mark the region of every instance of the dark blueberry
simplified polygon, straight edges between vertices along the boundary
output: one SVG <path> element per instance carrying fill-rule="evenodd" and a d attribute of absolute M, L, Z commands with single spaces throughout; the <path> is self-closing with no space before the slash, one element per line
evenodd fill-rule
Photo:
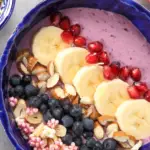
<path fill-rule="evenodd" d="M 52 99 L 48 101 L 48 105 L 50 108 L 52 110 L 56 108 L 60 108 L 60 104 L 58 100 Z"/>
<path fill-rule="evenodd" d="M 93 132 L 88 131 L 83 133 L 83 137 L 87 139 L 87 138 L 92 137 L 93 137 Z"/>
<path fill-rule="evenodd" d="M 75 146 L 80 146 L 84 143 L 83 142 L 81 137 L 76 137 L 78 138 L 73 138 L 73 142 L 77 145 Z"/>
<path fill-rule="evenodd" d="M 46 94 L 41 94 L 39 95 L 42 100 L 43 103 L 48 104 L 49 96 Z"/>
<path fill-rule="evenodd" d="M 29 75 L 24 75 L 22 78 L 22 83 L 24 86 L 30 84 L 32 80 L 32 77 Z"/>
<path fill-rule="evenodd" d="M 67 145 L 70 145 L 71 144 L 73 139 L 72 138 L 71 134 L 68 134 L 68 133 L 63 137 L 62 138 L 62 142 Z"/>
<path fill-rule="evenodd" d="M 21 99 L 23 95 L 24 97 L 24 87 L 20 85 L 17 85 L 14 90 L 15 90 L 15 92 L 16 96 L 20 97 Z"/>
<path fill-rule="evenodd" d="M 56 108 L 52 110 L 53 117 L 58 120 L 60 120 L 62 118 L 63 114 L 63 109 L 61 108 Z"/>
<path fill-rule="evenodd" d="M 104 140 L 103 144 L 103 148 L 106 150 L 116 150 L 117 148 L 117 142 L 113 139 L 111 138 L 107 138 L 109 139 Z"/>
<path fill-rule="evenodd" d="M 48 106 L 46 104 L 42 104 L 40 107 L 40 111 L 44 114 L 48 109 Z"/>
<path fill-rule="evenodd" d="M 94 148 L 95 144 L 96 144 L 96 140 L 93 138 L 88 138 L 86 141 L 86 146 L 90 148 Z"/>
<path fill-rule="evenodd" d="M 78 136 L 82 135 L 84 128 L 83 127 L 83 123 L 79 121 L 75 121 L 77 122 L 74 122 L 73 126 L 72 131 Z"/>
<path fill-rule="evenodd" d="M 63 108 L 65 113 L 69 113 L 70 109 L 72 106 L 70 101 L 68 100 L 64 100 L 60 102 L 62 103 L 61 104 Z"/>
<path fill-rule="evenodd" d="M 82 145 L 80 148 L 80 150 L 90 150 L 86 145 Z"/>
<path fill-rule="evenodd" d="M 82 115 L 82 109 L 77 103 L 76 105 L 72 105 L 74 106 L 70 109 L 70 112 L 71 116 L 76 117 L 78 117 Z"/>
<path fill-rule="evenodd" d="M 85 129 L 89 131 L 93 130 L 94 128 L 94 121 L 93 120 L 88 118 L 84 118 L 83 121 L 83 125 L 84 129 Z"/>
<path fill-rule="evenodd" d="M 92 149 L 95 150 L 103 150 L 103 146 L 102 145 L 98 140 L 95 144 L 94 148 Z"/>
<path fill-rule="evenodd" d="M 9 92 L 9 97 L 15 97 L 16 96 L 15 91 L 15 89 L 13 88 L 9 88 L 8 94 Z"/>
<path fill-rule="evenodd" d="M 34 97 L 30 97 L 28 100 L 28 104 L 30 108 L 31 107 L 40 108 L 40 107 L 42 103 L 42 102 L 41 98 L 37 96 L 32 96 Z"/>
<path fill-rule="evenodd" d="M 35 87 L 31 84 L 30 84 L 26 86 L 25 89 L 25 93 L 27 97 L 37 96 L 39 92 L 39 89 Z"/>
<path fill-rule="evenodd" d="M 61 120 L 63 125 L 67 128 L 68 128 L 72 126 L 74 121 L 72 117 L 68 115 L 65 115 Z"/>
<path fill-rule="evenodd" d="M 53 117 L 50 110 L 47 110 L 46 113 L 44 113 L 43 117 L 45 122 L 47 122 L 53 118 Z"/>
<path fill-rule="evenodd" d="M 18 75 L 12 75 L 9 80 L 10 85 L 14 87 L 21 84 L 21 77 Z"/>

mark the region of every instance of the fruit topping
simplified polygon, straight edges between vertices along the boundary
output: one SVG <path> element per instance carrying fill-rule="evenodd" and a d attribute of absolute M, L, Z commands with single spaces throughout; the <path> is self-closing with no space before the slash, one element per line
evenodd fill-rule
<path fill-rule="evenodd" d="M 70 101 L 66 99 L 66 100 L 61 101 L 61 105 L 65 113 L 68 114 L 70 110 L 70 109 L 72 106 Z"/>
<path fill-rule="evenodd" d="M 104 64 L 104 65 L 108 65 L 110 62 L 109 56 L 108 56 L 107 52 L 103 51 L 103 52 L 99 54 L 99 62 L 105 63 Z"/>
<path fill-rule="evenodd" d="M 148 91 L 148 87 L 145 82 L 135 82 L 134 84 L 137 89 L 140 93 L 142 95 L 146 92 Z"/>
<path fill-rule="evenodd" d="M 87 147 L 92 149 L 93 148 L 95 147 L 96 141 L 94 138 L 88 138 L 86 141 L 86 145 Z"/>
<path fill-rule="evenodd" d="M 78 117 L 82 115 L 82 109 L 77 103 L 75 106 L 74 104 L 70 110 L 70 115 L 74 117 Z"/>
<path fill-rule="evenodd" d="M 64 137 L 66 135 L 67 129 L 62 125 L 57 125 L 55 129 L 56 131 L 56 136 L 60 137 Z"/>
<path fill-rule="evenodd" d="M 15 74 L 16 75 L 12 75 L 9 80 L 9 84 L 13 87 L 14 87 L 21 84 L 21 77 L 19 75 Z"/>
<path fill-rule="evenodd" d="M 42 101 L 44 104 L 48 104 L 49 97 L 48 94 L 43 94 L 45 93 L 39 95 L 42 100 Z"/>
<path fill-rule="evenodd" d="M 122 79 L 124 81 L 125 81 L 129 78 L 130 72 L 130 71 L 129 67 L 125 66 L 126 67 L 122 67 L 120 70 L 119 76 L 121 80 Z"/>
<path fill-rule="evenodd" d="M 30 55 L 27 59 L 28 63 L 27 65 L 27 69 L 30 71 L 32 71 L 35 66 L 38 62 L 38 61 L 35 57 L 31 56 Z"/>
<path fill-rule="evenodd" d="M 86 145 L 82 145 L 80 149 L 81 150 L 89 150 L 91 149 L 86 146 Z"/>
<path fill-rule="evenodd" d="M 73 138 L 73 142 L 74 142 L 76 146 L 81 146 L 83 143 L 83 141 L 81 137 L 75 137 L 77 138 Z"/>
<path fill-rule="evenodd" d="M 66 43 L 71 44 L 72 43 L 74 38 L 72 32 L 70 31 L 63 31 L 61 35 L 62 40 Z"/>
<path fill-rule="evenodd" d="M 50 20 L 52 24 L 53 25 L 57 26 L 57 24 L 58 26 L 62 17 L 62 14 L 59 12 L 55 12 L 50 15 Z"/>
<path fill-rule="evenodd" d="M 94 127 L 94 136 L 98 139 L 100 140 L 101 139 L 104 137 L 104 131 L 103 127 L 98 123 L 100 122 L 95 122 Z"/>
<path fill-rule="evenodd" d="M 140 98 L 140 93 L 136 87 L 137 86 L 129 86 L 127 89 L 128 92 L 131 98 L 136 99 Z"/>
<path fill-rule="evenodd" d="M 75 122 L 74 123 L 72 129 L 73 133 L 77 136 L 81 136 L 84 130 L 83 123 L 81 121 L 77 121 Z"/>
<path fill-rule="evenodd" d="M 70 19 L 66 16 L 64 16 L 61 20 L 59 24 L 60 28 L 64 30 L 68 30 L 70 28 L 71 22 L 70 24 Z"/>
<path fill-rule="evenodd" d="M 98 140 L 95 144 L 94 148 L 92 149 L 95 150 L 103 150 L 103 146 Z"/>
<path fill-rule="evenodd" d="M 103 74 L 105 78 L 105 79 L 110 80 L 114 79 L 116 76 L 113 72 L 111 67 L 107 65 L 105 66 L 104 66 L 103 70 Z"/>
<path fill-rule="evenodd" d="M 56 108 L 52 110 L 52 114 L 55 119 L 60 120 L 61 120 L 61 119 L 63 115 L 63 110 L 60 106 L 60 108 Z"/>
<path fill-rule="evenodd" d="M 86 59 L 87 63 L 92 64 L 98 63 L 99 62 L 99 58 L 97 53 L 89 53 L 86 57 Z"/>
<path fill-rule="evenodd" d="M 26 86 L 25 87 L 25 96 L 29 97 L 36 96 L 38 95 L 39 91 L 39 89 L 35 87 L 31 84 L 30 84 Z"/>
<path fill-rule="evenodd" d="M 98 41 L 95 41 L 88 44 L 88 49 L 91 53 L 96 52 L 97 53 L 101 53 L 103 49 L 103 44 Z"/>
<path fill-rule="evenodd" d="M 86 44 L 86 39 L 85 38 L 81 36 L 78 36 L 74 38 L 74 45 L 78 47 L 84 47 Z"/>
<path fill-rule="evenodd" d="M 16 96 L 15 92 L 15 88 L 9 88 L 8 95 L 9 93 L 9 97 L 15 97 Z"/>
<path fill-rule="evenodd" d="M 48 108 L 49 107 L 45 104 L 41 104 L 40 108 L 39 108 L 42 113 L 43 114 L 47 112 Z"/>
<path fill-rule="evenodd" d="M 67 128 L 72 127 L 74 121 L 72 117 L 68 115 L 67 115 L 63 116 L 63 118 L 61 120 L 63 125 Z"/>
<path fill-rule="evenodd" d="M 10 97 L 9 100 L 8 100 L 11 107 L 15 107 L 18 103 L 18 99 L 13 97 Z"/>
<path fill-rule="evenodd" d="M 144 98 L 148 101 L 150 102 L 150 90 L 149 90 L 144 94 Z"/>
<path fill-rule="evenodd" d="M 91 131 L 87 131 L 83 133 L 83 137 L 86 138 L 88 138 L 91 137 L 89 138 L 93 137 L 93 132 Z"/>
<path fill-rule="evenodd" d="M 32 81 L 32 77 L 29 75 L 24 75 L 22 78 L 22 82 L 21 83 L 25 86 L 31 83 Z"/>
<path fill-rule="evenodd" d="M 47 113 L 44 113 L 43 117 L 45 122 L 47 122 L 52 119 L 53 119 L 53 117 L 49 108 L 46 112 Z"/>
<path fill-rule="evenodd" d="M 28 99 L 28 103 L 29 107 L 40 108 L 40 107 L 42 103 L 42 99 L 40 97 L 36 96 L 33 96 Z"/>
<path fill-rule="evenodd" d="M 70 145 L 72 143 L 73 139 L 71 135 L 72 134 L 67 133 L 64 137 L 61 138 L 63 143 L 67 145 Z"/>
<path fill-rule="evenodd" d="M 111 138 L 107 138 L 109 139 L 104 140 L 103 144 L 103 148 L 106 150 L 116 150 L 117 148 L 117 142 L 113 139 Z"/>
<path fill-rule="evenodd" d="M 14 90 L 16 96 L 20 98 L 24 98 L 24 87 L 20 85 L 17 85 Z"/>
<path fill-rule="evenodd" d="M 57 85 L 60 79 L 60 77 L 58 73 L 55 73 L 54 75 L 50 77 L 47 81 L 47 88 L 51 88 Z"/>
<path fill-rule="evenodd" d="M 84 129 L 86 129 L 88 131 L 92 131 L 94 128 L 94 121 L 93 120 L 88 118 L 84 118 L 83 121 L 83 125 Z"/>
<path fill-rule="evenodd" d="M 70 29 L 74 36 L 79 36 L 80 32 L 81 32 L 81 28 L 79 24 L 75 24 L 71 26 Z"/>
<path fill-rule="evenodd" d="M 139 68 L 132 68 L 131 71 L 131 76 L 133 80 L 137 82 L 138 81 L 140 81 L 141 77 L 141 72 Z"/>

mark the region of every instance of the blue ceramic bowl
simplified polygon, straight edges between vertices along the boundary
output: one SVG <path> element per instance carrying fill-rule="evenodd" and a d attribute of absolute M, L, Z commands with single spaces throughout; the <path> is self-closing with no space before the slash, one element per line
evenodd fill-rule
<path fill-rule="evenodd" d="M 30 150 L 30 148 L 26 141 L 23 138 L 20 133 L 20 132 L 17 127 L 10 107 L 7 100 L 8 94 L 7 90 L 8 88 L 8 82 L 10 69 L 13 61 L 15 61 L 15 55 L 18 50 L 17 47 L 22 37 L 37 23 L 42 19 L 49 15 L 50 15 L 50 13 L 57 9 L 59 10 L 67 8 L 76 7 L 87 7 L 107 10 L 121 14 L 125 16 L 142 32 L 149 42 L 150 42 L 150 12 L 149 12 L 141 6 L 138 4 L 130 0 L 91 0 L 45 0 L 45 1 L 39 4 L 26 15 L 18 26 L 13 34 L 10 38 L 7 44 L 3 54 L 1 58 L 0 67 L 0 118 L 4 127 L 5 130 L 10 140 L 13 144 L 16 149 L 17 150 Z M 142 150 L 150 150 L 150 144 L 148 144 L 144 146 L 143 145 Z"/>
<path fill-rule="evenodd" d="M 15 0 L 2 0 L 2 3 L 0 7 L 0 29 L 2 29 L 6 23 L 7 23 L 11 16 L 14 9 L 15 4 Z"/>

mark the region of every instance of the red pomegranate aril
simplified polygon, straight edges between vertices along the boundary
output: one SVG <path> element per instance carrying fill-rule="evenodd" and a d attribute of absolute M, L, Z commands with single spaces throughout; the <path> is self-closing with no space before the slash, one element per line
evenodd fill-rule
<path fill-rule="evenodd" d="M 116 77 L 119 75 L 120 69 L 120 62 L 112 62 L 110 65 L 111 69 L 113 73 Z"/>
<path fill-rule="evenodd" d="M 102 52 L 103 48 L 103 44 L 98 41 L 93 41 L 95 42 L 92 42 L 88 44 L 88 48 L 90 52 Z"/>
<path fill-rule="evenodd" d="M 145 82 L 135 82 L 134 84 L 137 89 L 141 94 L 142 95 L 146 92 L 148 91 L 148 87 Z"/>
<path fill-rule="evenodd" d="M 59 24 L 60 28 L 64 30 L 68 30 L 70 28 L 71 22 L 70 24 L 70 19 L 66 16 L 64 16 L 61 20 Z"/>
<path fill-rule="evenodd" d="M 103 74 L 105 78 L 105 79 L 110 80 L 114 79 L 116 77 L 114 73 L 112 72 L 112 68 L 110 66 L 106 65 L 107 66 L 104 66 L 103 70 Z"/>
<path fill-rule="evenodd" d="M 80 47 L 82 47 L 86 45 L 86 39 L 85 38 L 81 36 L 78 36 L 74 38 L 74 45 Z"/>
<path fill-rule="evenodd" d="M 98 57 L 97 53 L 91 53 L 87 55 L 86 58 L 87 63 L 92 64 L 98 63 L 99 60 Z"/>
<path fill-rule="evenodd" d="M 125 66 L 126 67 L 122 67 L 120 70 L 119 76 L 120 78 L 121 79 L 125 81 L 129 78 L 130 72 L 130 71 L 129 67 Z"/>
<path fill-rule="evenodd" d="M 141 72 L 139 68 L 132 68 L 131 73 L 131 77 L 133 80 L 137 82 L 138 81 L 140 81 L 141 77 Z"/>
<path fill-rule="evenodd" d="M 51 14 L 50 19 L 52 24 L 56 26 L 59 24 L 62 17 L 62 14 L 59 12 L 55 12 Z"/>
<path fill-rule="evenodd" d="M 150 90 L 149 90 L 144 94 L 144 98 L 148 101 L 150 102 Z"/>
<path fill-rule="evenodd" d="M 72 43 L 74 38 L 71 31 L 63 31 L 61 35 L 62 39 L 65 43 L 71 44 Z"/>
<path fill-rule="evenodd" d="M 134 86 L 129 86 L 127 90 L 129 94 L 132 99 L 136 99 L 140 98 L 140 94 L 136 87 Z"/>
<path fill-rule="evenodd" d="M 81 28 L 79 24 L 74 24 L 76 25 L 72 25 L 70 28 L 70 29 L 72 32 L 74 36 L 78 36 L 80 34 L 81 30 Z"/>
<path fill-rule="evenodd" d="M 104 65 L 108 65 L 110 62 L 109 57 L 107 53 L 108 52 L 103 51 L 102 53 L 98 53 L 99 55 L 99 61 L 104 63 Z"/>

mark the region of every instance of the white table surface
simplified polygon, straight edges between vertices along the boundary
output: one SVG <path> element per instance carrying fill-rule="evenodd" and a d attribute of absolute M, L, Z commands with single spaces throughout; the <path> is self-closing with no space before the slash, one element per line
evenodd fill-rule
<path fill-rule="evenodd" d="M 16 0 L 16 4 L 15 9 L 11 18 L 7 24 L 0 32 L 0 55 L 1 55 L 3 51 L 6 44 L 6 42 L 13 31 L 18 23 L 19 23 L 24 15 L 32 8 L 37 4 L 43 0 Z M 0 123 L 0 150 L 13 150 L 15 149 L 9 141 L 6 135 L 5 135 L 3 127 L 2 127 Z M 148 0 L 136 0 L 138 1 L 145 5 L 147 5 L 148 4 Z M 149 8 L 150 8 L 150 4 L 149 3 Z M 143 2 L 144 1 L 146 2 Z"/>

